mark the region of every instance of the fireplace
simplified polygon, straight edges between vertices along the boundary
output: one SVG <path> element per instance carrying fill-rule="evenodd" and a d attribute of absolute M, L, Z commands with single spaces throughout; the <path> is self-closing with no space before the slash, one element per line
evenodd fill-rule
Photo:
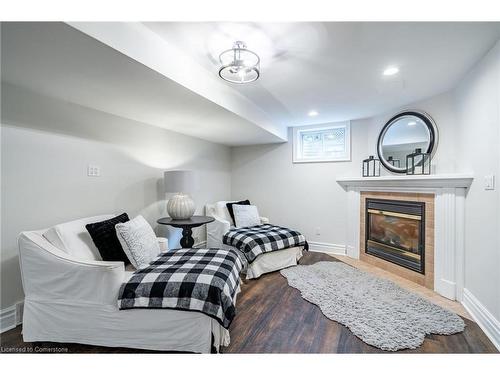
<path fill-rule="evenodd" d="M 371 255 L 425 275 L 425 202 L 378 199 L 367 198 L 365 206 L 366 223 L 365 228 L 365 252 Z"/>

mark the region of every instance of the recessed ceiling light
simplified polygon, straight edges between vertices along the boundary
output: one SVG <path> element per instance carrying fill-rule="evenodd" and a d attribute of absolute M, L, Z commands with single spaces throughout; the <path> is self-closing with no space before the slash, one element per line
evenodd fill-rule
<path fill-rule="evenodd" d="M 308 112 L 308 116 L 313 117 L 318 115 L 319 114 L 316 110 L 312 110 Z"/>
<path fill-rule="evenodd" d="M 416 122 L 415 121 L 412 121 L 408 122 L 409 127 L 410 126 L 412 126 L 416 125 Z"/>
<path fill-rule="evenodd" d="M 399 68 L 395 66 L 389 66 L 391 67 L 387 67 L 383 72 L 383 75 L 386 76 L 391 76 L 397 74 L 399 72 Z"/>

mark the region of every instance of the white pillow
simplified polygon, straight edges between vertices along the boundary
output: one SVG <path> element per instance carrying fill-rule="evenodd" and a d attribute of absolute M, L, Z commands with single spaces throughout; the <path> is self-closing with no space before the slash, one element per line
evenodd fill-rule
<path fill-rule="evenodd" d="M 147 221 L 140 215 L 129 221 L 124 223 L 119 223 L 115 225 L 117 236 L 124 251 L 133 266 L 137 269 L 145 268 L 159 255 L 160 251 L 159 245 L 155 233 Z"/>
<path fill-rule="evenodd" d="M 91 237 L 85 226 L 87 224 L 110 219 L 117 215 L 111 214 L 108 215 L 102 215 L 80 219 L 56 225 L 48 229 L 43 235 L 51 244 L 70 255 L 81 260 L 103 260 Z"/>
<path fill-rule="evenodd" d="M 261 224 L 259 214 L 256 206 L 252 205 L 233 205 L 233 209 L 236 227 L 246 227 L 253 226 Z"/>

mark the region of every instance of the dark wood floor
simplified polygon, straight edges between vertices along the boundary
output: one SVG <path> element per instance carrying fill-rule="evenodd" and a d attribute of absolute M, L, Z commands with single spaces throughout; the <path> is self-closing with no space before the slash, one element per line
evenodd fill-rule
<path fill-rule="evenodd" d="M 257 280 L 245 281 L 237 302 L 237 315 L 230 328 L 231 345 L 223 349 L 223 353 L 387 353 L 366 344 L 355 336 L 344 326 L 328 319 L 323 315 L 318 307 L 302 299 L 299 291 L 288 286 L 285 278 L 277 272 L 263 276 Z M 431 335 L 426 338 L 422 346 L 414 350 L 405 350 L 397 353 L 497 353 L 496 349 L 475 322 L 466 319 L 466 327 L 465 332 L 449 336 Z M 147 351 L 122 348 L 110 348 L 76 344 L 44 343 L 26 343 L 22 342 L 21 326 L 0 335 L 1 348 L 17 348 L 36 351 L 47 351 L 54 350 L 72 353 L 143 353 Z M 332 258 L 322 253 L 308 253 L 301 259 L 301 264 L 311 264 L 321 260 L 336 261 Z"/>
<path fill-rule="evenodd" d="M 317 306 L 302 299 L 299 291 L 288 286 L 286 279 L 277 272 L 261 276 L 258 280 L 246 281 L 237 302 L 237 315 L 230 328 L 231 338 L 231 345 L 222 351 L 229 353 L 389 353 L 366 344 L 351 333 L 349 329 L 342 325 L 325 317 Z M 467 327 L 463 333 L 448 336 L 438 335 L 431 335 L 426 338 L 422 346 L 415 350 L 404 350 L 397 353 L 497 353 L 496 349 L 475 322 L 465 319 Z M 301 259 L 300 264 L 311 264 L 321 261 L 336 261 L 326 254 L 309 252 Z"/>

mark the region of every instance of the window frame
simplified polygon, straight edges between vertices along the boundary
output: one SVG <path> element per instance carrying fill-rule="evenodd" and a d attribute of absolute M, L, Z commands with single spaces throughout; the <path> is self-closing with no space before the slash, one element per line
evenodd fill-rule
<path fill-rule="evenodd" d="M 351 161 L 351 142 L 350 121 L 345 121 L 343 122 L 328 123 L 322 124 L 301 126 L 297 127 L 293 127 L 292 143 L 293 145 L 293 163 L 311 163 L 334 162 L 340 162 Z M 300 153 L 302 149 L 301 133 L 319 131 L 330 129 L 336 129 L 338 128 L 344 128 L 346 141 L 345 146 L 345 152 L 343 157 L 332 157 L 304 158 Z"/>

